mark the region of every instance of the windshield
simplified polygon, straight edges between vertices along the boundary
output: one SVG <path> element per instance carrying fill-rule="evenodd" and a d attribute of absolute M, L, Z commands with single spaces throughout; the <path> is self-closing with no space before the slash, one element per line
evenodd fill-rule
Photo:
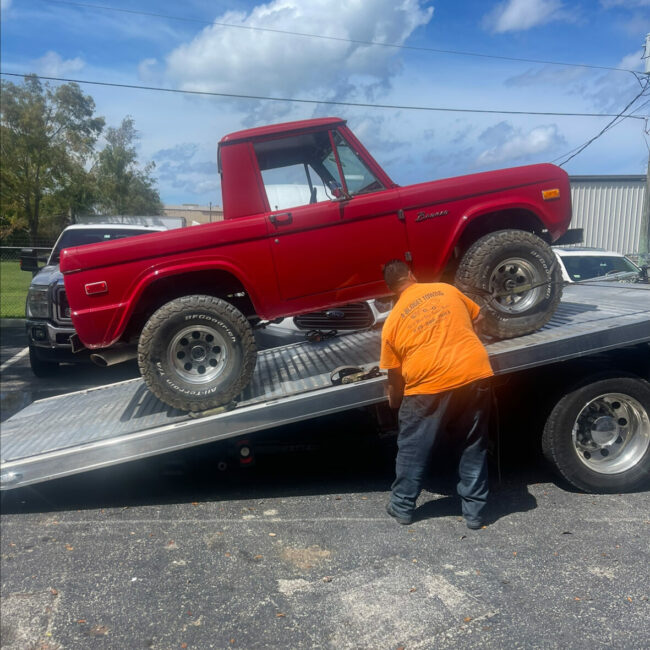
<path fill-rule="evenodd" d="M 114 228 L 103 230 L 99 228 L 95 228 L 87 230 L 76 229 L 64 231 L 57 241 L 53 250 L 52 250 L 48 264 L 53 265 L 58 264 L 61 250 L 65 248 L 80 246 L 114 240 L 132 236 L 151 233 L 152 229 L 118 229 Z"/>
<path fill-rule="evenodd" d="M 639 269 L 631 261 L 624 257 L 620 256 L 564 256 L 561 258 L 568 274 L 573 281 L 577 281 L 591 279 L 617 273 L 639 273 Z"/>
<path fill-rule="evenodd" d="M 339 132 L 334 132 L 334 139 L 337 149 L 345 181 L 349 194 L 354 195 L 366 193 L 384 189 L 383 186 L 366 165 L 357 155 L 346 141 L 342 137 Z"/>
<path fill-rule="evenodd" d="M 332 200 L 337 196 L 336 188 L 344 188 L 351 196 L 385 189 L 381 183 L 338 132 L 333 132 L 331 140 L 329 132 L 315 132 L 256 142 L 254 147 L 271 211 L 278 210 Z"/>

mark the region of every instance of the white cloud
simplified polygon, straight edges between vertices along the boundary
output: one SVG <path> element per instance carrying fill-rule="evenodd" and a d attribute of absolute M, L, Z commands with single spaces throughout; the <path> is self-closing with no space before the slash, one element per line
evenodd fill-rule
<path fill-rule="evenodd" d="M 138 76 L 141 81 L 150 81 L 159 80 L 158 68 L 159 66 L 157 58 L 144 58 L 138 65 Z"/>
<path fill-rule="evenodd" d="M 542 154 L 553 151 L 557 146 L 567 143 L 555 124 L 538 126 L 526 132 L 522 129 L 516 129 L 506 122 L 502 122 L 485 130 L 479 137 L 480 142 L 489 146 L 476 158 L 476 168 L 492 167 L 506 163 L 511 164 L 534 159 L 538 161 Z"/>
<path fill-rule="evenodd" d="M 559 88 L 574 84 L 586 75 L 585 69 L 574 67 L 563 67 L 551 65 L 547 65 L 536 68 L 532 68 L 520 74 L 508 78 L 504 81 L 504 85 L 508 87 L 534 86 L 539 85 L 553 86 Z"/>
<path fill-rule="evenodd" d="M 190 195 L 196 196 L 208 193 L 212 196 L 216 196 L 220 186 L 220 181 L 215 159 L 199 159 L 204 157 L 205 153 L 200 144 L 186 142 L 170 148 L 157 151 L 153 155 L 156 165 L 155 173 L 161 186 L 168 190 L 182 191 Z"/>
<path fill-rule="evenodd" d="M 616 67 L 623 69 L 630 70 L 636 70 L 641 71 L 644 65 L 643 60 L 643 49 L 636 52 L 626 56 L 620 61 Z M 647 1 L 650 3 L 650 0 Z"/>
<path fill-rule="evenodd" d="M 582 91 L 584 96 L 590 100 L 598 109 L 604 112 L 617 113 L 635 96 L 640 92 L 640 86 L 631 75 L 613 71 L 603 73 L 597 78 L 592 85 Z M 624 57 L 615 67 L 625 69 L 641 71 L 644 65 L 642 58 L 642 50 Z"/>
<path fill-rule="evenodd" d="M 617 6 L 627 9 L 635 8 L 640 7 L 650 7 L 650 0 L 601 0 L 601 5 L 606 9 Z"/>
<path fill-rule="evenodd" d="M 64 59 L 57 53 L 53 51 L 48 51 L 44 56 L 34 61 L 35 70 L 39 73 L 46 76 L 64 76 L 68 74 L 77 72 L 84 68 L 85 63 L 81 58 L 77 57 L 73 59 Z"/>
<path fill-rule="evenodd" d="M 385 84 L 398 69 L 394 60 L 397 49 L 357 44 L 342 40 L 328 40 L 213 25 L 206 28 L 190 42 L 174 49 L 167 58 L 167 73 L 177 86 L 184 89 L 242 94 L 289 96 L 333 93 L 349 85 L 364 92 L 378 83 Z M 273 0 L 266 4 L 257 6 L 250 12 L 229 12 L 218 18 L 218 22 L 294 32 L 311 33 L 334 38 L 403 44 L 416 28 L 429 23 L 434 8 L 423 8 L 423 0 L 358 0 L 354 2 L 343 0 Z"/>
<path fill-rule="evenodd" d="M 570 20 L 570 14 L 564 10 L 561 0 L 506 0 L 497 5 L 484 19 L 484 25 L 491 31 L 499 33 L 518 31 L 524 31 L 557 20 Z"/>

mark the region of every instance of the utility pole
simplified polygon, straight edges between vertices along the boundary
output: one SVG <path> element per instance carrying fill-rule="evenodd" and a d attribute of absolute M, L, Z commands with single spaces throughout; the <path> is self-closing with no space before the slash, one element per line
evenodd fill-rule
<path fill-rule="evenodd" d="M 646 264 L 650 263 L 650 151 L 649 153 L 646 177 L 646 184 L 642 212 L 639 251 L 641 259 L 641 263 Z M 646 36 L 643 58 L 645 62 L 645 73 L 650 82 L 650 32 Z"/>

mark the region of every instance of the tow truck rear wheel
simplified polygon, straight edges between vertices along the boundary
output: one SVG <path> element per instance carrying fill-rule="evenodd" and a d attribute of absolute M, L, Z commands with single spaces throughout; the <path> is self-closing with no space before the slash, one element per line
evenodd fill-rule
<path fill-rule="evenodd" d="M 173 300 L 159 308 L 148 320 L 140 336 L 138 348 L 138 364 L 145 383 L 156 396 L 170 406 L 187 411 L 202 411 L 231 403 L 249 383 L 256 363 L 256 347 L 251 327 L 244 315 L 228 302 L 209 295 L 190 295 Z"/>
<path fill-rule="evenodd" d="M 58 372 L 59 368 L 59 363 L 55 361 L 44 360 L 39 357 L 36 347 L 30 344 L 29 347 L 29 358 L 31 369 L 34 375 L 39 378 L 50 377 Z"/>
<path fill-rule="evenodd" d="M 619 492 L 642 490 L 650 484 L 650 383 L 634 376 L 609 376 L 575 388 L 565 395 L 554 407 L 545 425 L 542 438 L 542 446 L 545 457 L 564 478 L 579 489 L 588 492 Z"/>
<path fill-rule="evenodd" d="M 554 254 L 549 245 L 534 234 L 519 230 L 502 230 L 485 235 L 471 245 L 460 261 L 455 279 L 457 287 L 482 306 L 483 321 L 482 326 L 483 333 L 501 339 L 510 338 L 534 332 L 548 322 L 560 301 L 562 293 L 562 282 L 561 273 Z"/>

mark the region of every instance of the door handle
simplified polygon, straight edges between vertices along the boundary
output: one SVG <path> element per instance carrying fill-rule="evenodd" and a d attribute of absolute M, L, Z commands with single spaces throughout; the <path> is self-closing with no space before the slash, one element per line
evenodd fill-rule
<path fill-rule="evenodd" d="M 269 216 L 269 220 L 275 225 L 284 225 L 292 223 L 292 216 L 291 212 L 273 214 Z"/>

